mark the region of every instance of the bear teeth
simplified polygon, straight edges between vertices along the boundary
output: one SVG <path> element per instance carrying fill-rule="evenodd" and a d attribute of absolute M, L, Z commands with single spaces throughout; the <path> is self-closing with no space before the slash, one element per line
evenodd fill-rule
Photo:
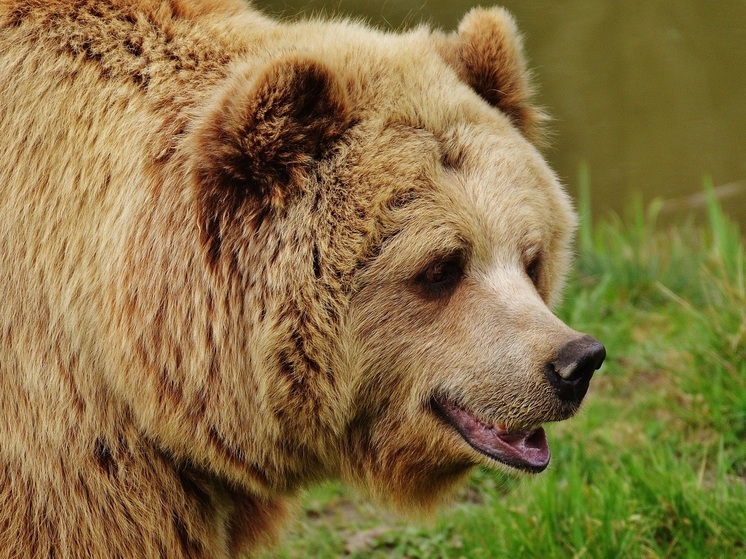
<path fill-rule="evenodd" d="M 495 428 L 504 434 L 517 435 L 522 434 L 529 435 L 537 431 L 542 426 L 541 424 L 531 425 L 508 425 L 504 423 L 496 423 Z"/>

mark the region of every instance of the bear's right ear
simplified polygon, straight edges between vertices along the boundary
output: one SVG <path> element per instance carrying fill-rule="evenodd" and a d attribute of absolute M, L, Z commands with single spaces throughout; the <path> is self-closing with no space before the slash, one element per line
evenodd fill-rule
<path fill-rule="evenodd" d="M 346 94 L 338 80 L 327 66 L 309 57 L 290 55 L 270 62 L 262 71 L 247 67 L 237 69 L 195 124 L 187 145 L 202 221 L 203 233 L 220 235 L 222 226 L 245 202 L 262 209 L 279 208 L 303 190 L 310 174 L 327 151 L 349 126 L 350 120 Z"/>
<path fill-rule="evenodd" d="M 511 15 L 505 9 L 494 7 L 489 9 L 477 8 L 470 11 L 460 23 L 457 32 L 448 35 L 434 34 L 435 45 L 442 58 L 455 69 L 459 77 L 485 100 L 508 116 L 516 127 L 528 138 L 535 141 L 540 139 L 537 125 L 547 118 L 531 102 L 530 74 L 526 67 L 521 36 Z"/>

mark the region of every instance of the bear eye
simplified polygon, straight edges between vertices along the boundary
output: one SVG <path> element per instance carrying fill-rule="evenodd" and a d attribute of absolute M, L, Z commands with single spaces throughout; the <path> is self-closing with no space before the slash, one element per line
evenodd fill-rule
<path fill-rule="evenodd" d="M 525 271 L 527 275 L 532 282 L 534 286 L 538 288 L 539 283 L 540 279 L 540 275 L 542 259 L 542 254 L 540 253 L 533 257 L 526 266 Z"/>
<path fill-rule="evenodd" d="M 432 262 L 417 276 L 417 281 L 424 289 L 427 295 L 433 297 L 441 297 L 450 294 L 459 283 L 464 276 L 463 255 L 459 254 L 455 254 Z"/>

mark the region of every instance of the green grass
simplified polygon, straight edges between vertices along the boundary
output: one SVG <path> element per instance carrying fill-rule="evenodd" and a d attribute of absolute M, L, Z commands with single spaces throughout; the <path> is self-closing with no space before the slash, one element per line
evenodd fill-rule
<path fill-rule="evenodd" d="M 456 503 L 429 525 L 396 518 L 333 482 L 310 490 L 303 500 L 301 515 L 293 524 L 283 546 L 261 556 L 285 558 L 542 558 L 746 558 L 746 294 L 743 240 L 736 225 L 727 219 L 715 200 L 708 180 L 704 188 L 709 197 L 706 226 L 682 225 L 664 228 L 656 223 L 661 204 L 634 202 L 628 215 L 590 224 L 588 180 L 585 172 L 579 207 L 581 218 L 578 265 L 558 314 L 575 327 L 603 339 L 610 357 L 595 379 L 582 413 L 570 421 L 548 427 L 553 456 L 551 468 L 540 476 L 517 479 L 478 469 Z"/>

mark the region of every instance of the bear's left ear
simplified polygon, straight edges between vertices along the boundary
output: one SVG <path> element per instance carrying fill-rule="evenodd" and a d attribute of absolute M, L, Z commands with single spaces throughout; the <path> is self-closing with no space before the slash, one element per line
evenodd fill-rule
<path fill-rule="evenodd" d="M 538 124 L 545 119 L 544 114 L 531 104 L 530 74 L 526 67 L 521 36 L 511 15 L 503 8 L 475 8 L 464 17 L 455 33 L 448 35 L 435 35 L 436 45 L 441 55 L 457 72 L 460 78 L 489 103 L 507 115 L 518 129 L 531 140 L 538 140 Z"/>
<path fill-rule="evenodd" d="M 288 55 L 272 61 L 259 71 L 249 66 L 237 69 L 195 122 L 186 145 L 203 225 L 208 235 L 221 234 L 226 219 L 233 217 L 238 210 L 248 205 L 260 212 L 281 207 L 303 190 L 311 174 L 324 155 L 349 126 L 350 120 L 346 94 L 330 68 L 313 58 L 297 55 Z"/>

